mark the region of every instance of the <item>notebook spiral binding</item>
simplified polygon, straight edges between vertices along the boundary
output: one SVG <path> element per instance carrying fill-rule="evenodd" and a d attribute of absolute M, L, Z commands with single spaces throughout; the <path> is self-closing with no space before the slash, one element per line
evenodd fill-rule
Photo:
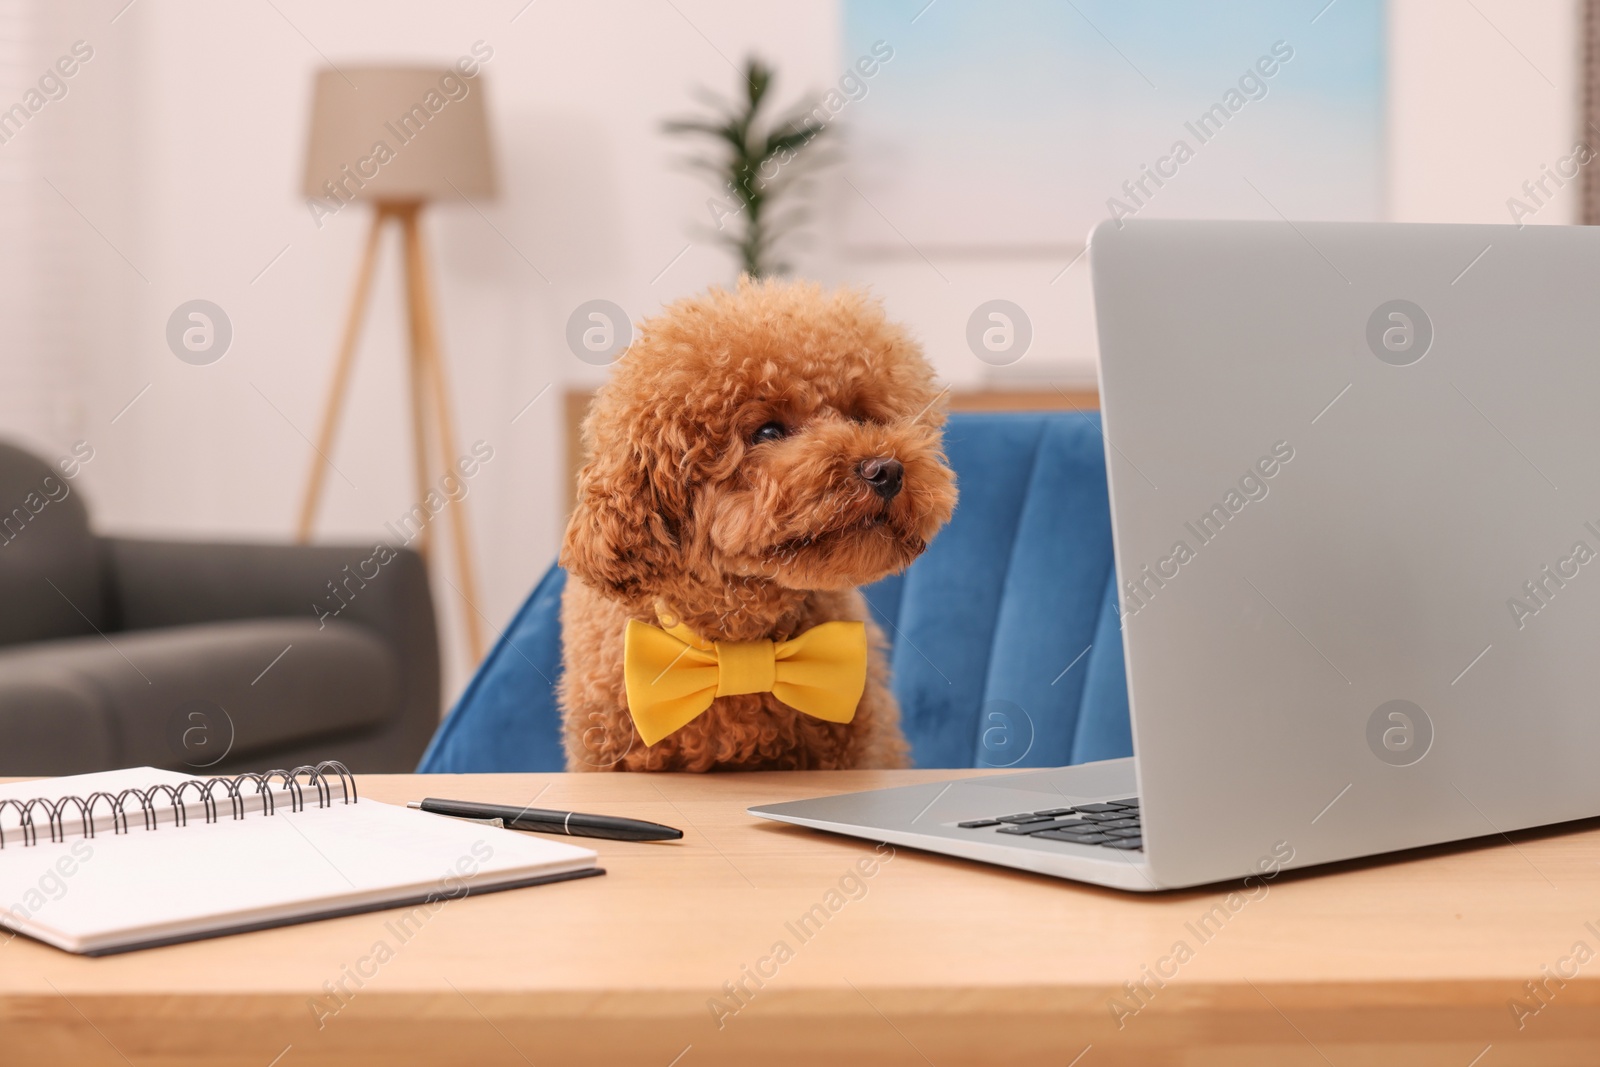
<path fill-rule="evenodd" d="M 306 798 L 299 781 L 304 777 L 306 789 L 315 789 L 319 809 L 333 805 L 330 780 L 336 777 L 344 805 L 358 801 L 354 775 L 339 761 L 324 761 L 312 766 L 192 780 L 173 786 L 162 784 L 145 789 L 125 789 L 115 795 L 99 790 L 85 797 L 69 796 L 56 801 L 39 798 L 27 801 L 0 799 L 0 849 L 6 848 L 5 817 L 8 808 L 17 812 L 14 831 L 20 830 L 24 848 L 38 844 L 38 828 L 35 811 L 45 814 L 50 842 L 65 842 L 70 825 L 78 822 L 83 838 L 95 838 L 96 809 L 102 805 L 111 813 L 114 836 L 129 833 L 127 803 L 136 798 L 146 831 L 157 829 L 158 798 L 163 796 L 173 812 L 175 826 L 187 826 L 188 813 L 184 798 L 192 791 L 204 810 L 205 823 L 218 822 L 218 797 L 230 806 L 234 820 L 245 818 L 245 789 L 254 782 L 255 794 L 263 796 L 262 813 L 267 816 L 275 814 L 273 781 L 282 779 L 281 791 L 289 793 L 292 811 L 304 810 Z"/>

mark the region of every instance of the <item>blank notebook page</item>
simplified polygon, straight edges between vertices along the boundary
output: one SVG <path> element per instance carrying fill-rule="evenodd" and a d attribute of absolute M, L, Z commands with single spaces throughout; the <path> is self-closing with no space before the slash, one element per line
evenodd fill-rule
<path fill-rule="evenodd" d="M 173 811 L 153 831 L 146 828 L 137 800 L 129 804 L 128 833 L 114 834 L 104 810 L 93 839 L 84 839 L 77 807 L 67 808 L 65 841 L 50 842 L 48 828 L 40 825 L 37 844 L 25 847 L 13 811 L 0 818 L 6 841 L 0 852 L 0 924 L 72 952 L 97 954 L 358 911 L 595 873 L 596 854 L 590 849 L 363 799 L 345 805 L 334 782 L 330 806 L 318 807 L 316 789 L 303 787 L 305 810 L 291 812 L 289 794 L 279 792 L 274 815 L 262 814 L 259 803 L 237 820 L 226 798 L 217 805 L 217 822 L 205 823 L 203 805 L 187 797 L 187 825 L 175 825 Z M 0 799 L 52 798 L 184 782 L 191 776 L 145 768 L 0 786 Z"/>

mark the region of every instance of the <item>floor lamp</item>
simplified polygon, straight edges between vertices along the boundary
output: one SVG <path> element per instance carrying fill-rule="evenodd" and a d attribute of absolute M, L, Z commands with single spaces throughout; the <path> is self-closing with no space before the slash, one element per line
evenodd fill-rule
<path fill-rule="evenodd" d="M 456 68 L 401 67 L 347 68 L 319 72 L 316 80 L 305 182 L 308 209 L 321 229 L 328 217 L 354 207 L 356 200 L 371 203 L 373 213 L 343 329 L 296 532 L 301 543 L 310 538 L 364 320 L 383 231 L 391 220 L 400 229 L 410 345 L 408 373 L 415 472 L 419 504 L 429 496 L 434 476 L 453 470 L 460 457 L 439 337 L 435 298 L 419 219 L 426 204 L 436 199 L 491 198 L 495 192 L 483 90 L 473 65 L 465 61 Z M 464 498 L 447 503 L 468 644 L 475 665 L 484 652 L 476 578 Z M 420 527 L 418 549 L 431 567 L 431 519 Z"/>

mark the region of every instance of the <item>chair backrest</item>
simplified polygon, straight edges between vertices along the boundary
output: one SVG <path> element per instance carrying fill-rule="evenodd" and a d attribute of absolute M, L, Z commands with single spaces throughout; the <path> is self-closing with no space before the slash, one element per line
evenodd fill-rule
<path fill-rule="evenodd" d="M 83 496 L 64 473 L 19 447 L 0 442 L 0 605 L 0 646 L 23 642 L 92 635 L 107 626 L 101 552 L 90 528 Z"/>
<path fill-rule="evenodd" d="M 1057 766 L 1131 754 L 1100 422 L 1093 412 L 952 415 L 944 440 L 962 495 L 952 522 L 909 570 L 863 590 L 892 648 L 893 682 L 916 765 L 926 767 Z M 553 688 L 560 671 L 559 602 L 566 575 L 554 566 L 530 596 L 435 737 L 419 768 L 423 773 L 562 770 L 559 715 Z"/>
<path fill-rule="evenodd" d="M 946 451 L 959 479 L 960 502 L 951 523 L 907 571 L 863 590 L 892 647 L 893 683 L 916 766 L 1059 766 L 1132 754 L 1116 594 L 1108 500 L 1099 417 L 1094 413 L 955 415 L 945 433 Z"/>

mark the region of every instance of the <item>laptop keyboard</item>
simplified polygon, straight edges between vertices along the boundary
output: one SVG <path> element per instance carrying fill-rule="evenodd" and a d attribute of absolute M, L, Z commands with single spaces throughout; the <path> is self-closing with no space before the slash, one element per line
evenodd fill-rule
<path fill-rule="evenodd" d="M 1004 835 L 1023 836 L 1089 845 L 1096 845 L 1123 851 L 1142 850 L 1139 798 L 1118 800 L 1005 815 L 957 823 L 960 828 Z"/>

